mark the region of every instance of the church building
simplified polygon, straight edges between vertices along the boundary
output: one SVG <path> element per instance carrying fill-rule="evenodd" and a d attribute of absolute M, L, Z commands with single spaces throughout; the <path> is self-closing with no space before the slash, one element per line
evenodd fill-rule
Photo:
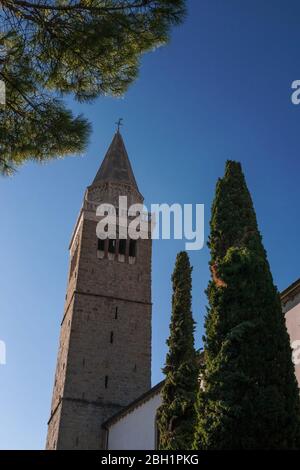
<path fill-rule="evenodd" d="M 152 245 L 151 238 L 134 240 L 119 238 L 102 240 L 96 236 L 96 227 L 99 220 L 96 216 L 96 209 L 101 203 L 112 204 L 118 210 L 119 196 L 128 196 L 128 206 L 144 201 L 138 188 L 121 134 L 118 129 L 92 184 L 86 190 L 80 212 L 74 228 L 69 247 L 70 255 L 69 276 L 60 336 L 59 347 L 50 417 L 48 422 L 47 449 L 66 449 L 153 450 L 157 448 L 156 412 L 161 403 L 162 381 L 151 389 L 151 255 Z M 292 346 L 300 343 L 300 278 L 281 294 L 283 309 Z M 295 372 L 300 386 L 300 361 L 295 363 Z"/>
<path fill-rule="evenodd" d="M 162 401 L 161 392 L 163 383 L 162 381 L 145 394 L 107 420 L 103 426 L 106 433 L 106 449 L 111 450 L 154 450 L 158 448 L 156 421 L 156 416 L 157 410 Z M 295 372 L 300 389 L 300 279 L 299 279 L 281 293 L 281 297 L 283 309 L 294 355 Z"/>

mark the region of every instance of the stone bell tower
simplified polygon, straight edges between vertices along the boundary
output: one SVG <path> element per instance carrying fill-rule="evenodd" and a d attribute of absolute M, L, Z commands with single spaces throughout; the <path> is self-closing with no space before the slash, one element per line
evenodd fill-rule
<path fill-rule="evenodd" d="M 128 197 L 128 207 L 133 204 L 142 202 L 143 198 L 138 189 L 121 134 L 118 129 L 115 135 L 98 172 L 92 184 L 87 188 L 81 210 L 73 232 L 70 244 L 70 266 L 64 312 L 61 324 L 61 331 L 50 418 L 48 424 L 47 449 L 103 449 L 105 445 L 101 426 L 104 421 L 150 388 L 151 360 L 151 239 L 119 239 L 101 240 L 97 238 L 96 231 L 97 222 L 96 209 L 100 203 L 108 203 L 118 207 L 119 195 Z"/>

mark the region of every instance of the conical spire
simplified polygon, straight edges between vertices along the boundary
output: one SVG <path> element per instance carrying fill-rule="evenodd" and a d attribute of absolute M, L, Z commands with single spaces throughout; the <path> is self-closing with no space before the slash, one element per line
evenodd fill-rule
<path fill-rule="evenodd" d="M 99 169 L 93 182 L 95 184 L 105 182 L 112 182 L 129 184 L 139 191 L 132 169 L 124 143 L 121 133 L 117 130 L 103 161 Z"/>

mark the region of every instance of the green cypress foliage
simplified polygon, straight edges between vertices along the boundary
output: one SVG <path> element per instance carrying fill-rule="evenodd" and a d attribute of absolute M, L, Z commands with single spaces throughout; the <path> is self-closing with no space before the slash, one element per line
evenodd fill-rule
<path fill-rule="evenodd" d="M 197 402 L 197 422 L 194 445 L 195 449 L 289 449 L 300 448 L 299 420 L 300 416 L 299 393 L 295 377 L 289 340 L 278 292 L 274 284 L 258 227 L 252 202 L 244 177 L 240 163 L 232 161 L 227 161 L 225 176 L 217 182 L 215 199 L 212 207 L 211 230 L 209 245 L 211 253 L 210 265 L 212 276 L 207 292 L 209 301 L 209 307 L 205 322 L 204 355 L 205 365 L 201 373 L 202 380 Z"/>
<path fill-rule="evenodd" d="M 197 380 L 198 376 L 197 357 L 194 345 L 194 323 L 191 310 L 191 269 L 189 258 L 186 252 L 180 252 L 177 256 L 174 272 L 172 278 L 173 287 L 172 306 L 172 313 L 170 327 L 170 335 L 167 343 L 169 350 L 166 359 L 166 364 L 163 370 L 166 376 L 165 382 L 162 391 L 163 402 L 158 411 L 158 422 L 160 449 L 171 450 L 177 450 L 192 449 L 193 431 L 195 424 L 195 403 L 197 392 Z"/>

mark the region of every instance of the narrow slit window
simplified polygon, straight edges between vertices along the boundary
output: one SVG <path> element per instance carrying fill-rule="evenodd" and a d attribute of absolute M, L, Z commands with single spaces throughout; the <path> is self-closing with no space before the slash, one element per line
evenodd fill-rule
<path fill-rule="evenodd" d="M 106 374 L 105 379 L 105 389 L 109 388 L 108 387 L 108 377 Z"/>
<path fill-rule="evenodd" d="M 131 238 L 129 245 L 129 257 L 135 257 L 136 255 L 136 240 L 132 240 Z"/>
<path fill-rule="evenodd" d="M 118 319 L 118 307 L 115 307 L 115 319 Z"/>
<path fill-rule="evenodd" d="M 98 250 L 100 251 L 104 251 L 105 247 L 105 240 L 101 239 L 98 239 Z"/>
<path fill-rule="evenodd" d="M 108 250 L 108 252 L 114 254 L 116 249 L 116 240 L 114 239 L 109 239 Z"/>
<path fill-rule="evenodd" d="M 114 335 L 113 331 L 111 331 L 110 338 L 110 343 L 112 344 L 114 339 Z"/>
<path fill-rule="evenodd" d="M 120 239 L 119 242 L 119 254 L 121 255 L 125 255 L 126 253 L 126 240 L 124 239 Z"/>

